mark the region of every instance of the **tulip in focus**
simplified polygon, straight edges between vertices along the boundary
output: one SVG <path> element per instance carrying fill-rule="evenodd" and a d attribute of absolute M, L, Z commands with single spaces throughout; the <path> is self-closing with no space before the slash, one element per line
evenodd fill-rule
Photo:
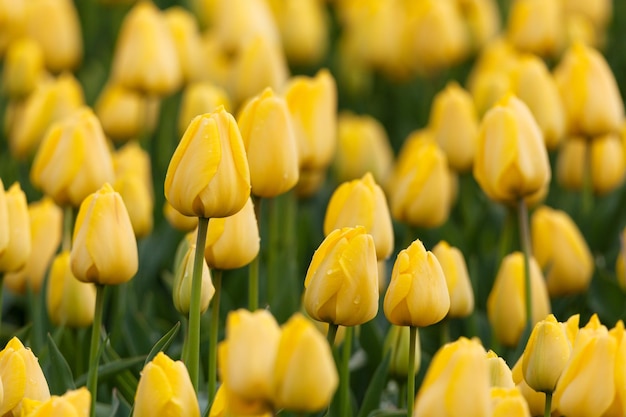
<path fill-rule="evenodd" d="M 409 373 L 410 326 L 397 326 L 392 324 L 389 328 L 383 347 L 383 356 L 390 354 L 389 373 L 390 377 L 402 382 L 406 381 Z M 419 368 L 421 357 L 419 331 L 416 331 L 416 344 L 413 374 L 417 374 Z"/>
<path fill-rule="evenodd" d="M 133 411 L 133 417 L 169 416 L 174 417 L 200 417 L 200 412 L 198 400 L 186 367 L 181 361 L 174 361 L 162 352 L 159 352 L 152 361 L 145 365 L 141 373 L 135 396 Z"/>
<path fill-rule="evenodd" d="M 196 245 L 192 243 L 188 247 L 183 259 L 176 268 L 172 292 L 174 305 L 178 312 L 186 316 L 189 314 L 191 296 L 192 292 L 192 277 L 194 266 L 196 249 Z M 215 291 L 211 278 L 210 272 L 205 260 L 203 258 L 202 265 L 201 283 L 200 314 L 204 313 L 208 308 Z"/>
<path fill-rule="evenodd" d="M 18 100 L 26 97 L 36 88 L 37 84 L 44 76 L 45 72 L 43 52 L 38 43 L 31 39 L 25 38 L 16 40 L 10 44 L 7 50 L 2 77 L 2 90 L 10 97 Z"/>
<path fill-rule="evenodd" d="M 6 192 L 0 192 L 0 207 L 0 217 L 6 218 L 6 228 L 4 232 L 0 233 L 0 239 L 2 239 L 2 234 L 8 232 L 5 236 L 8 238 L 4 247 L 0 246 L 0 274 L 8 272 L 17 271 L 23 267 L 29 258 L 32 246 L 31 239 L 31 227 L 26 196 L 19 183 L 15 182 Z M 6 217 L 2 214 L 6 207 Z"/>
<path fill-rule="evenodd" d="M 507 389 L 515 387 L 515 384 L 513 378 L 512 371 L 502 357 L 499 357 L 493 350 L 489 350 L 486 355 L 486 359 L 489 367 L 490 387 L 495 388 L 503 388 Z"/>
<path fill-rule="evenodd" d="M 519 390 L 513 387 L 514 388 L 492 388 L 490 392 L 491 394 L 491 402 L 493 410 L 491 416 L 492 417 L 531 417 L 529 406 Z"/>
<path fill-rule="evenodd" d="M 563 46 L 565 34 L 564 30 L 562 5 L 560 0 L 516 0 L 512 3 L 507 26 L 507 35 L 513 45 L 520 50 L 546 57 L 555 57 L 560 53 Z"/>
<path fill-rule="evenodd" d="M 89 417 L 90 413 L 91 397 L 91 393 L 84 387 L 68 391 L 61 396 L 54 395 L 44 401 L 39 401 L 28 399 L 24 399 L 21 417 L 48 417 L 53 416 L 76 417 Z"/>
<path fill-rule="evenodd" d="M 222 105 L 227 111 L 231 108 L 229 96 L 226 91 L 222 88 L 208 81 L 200 81 L 187 84 L 183 91 L 178 118 L 178 133 L 182 136 L 190 123 L 196 116 L 213 112 Z"/>
<path fill-rule="evenodd" d="M 467 317 L 474 309 L 474 297 L 473 290 L 469 275 L 463 254 L 458 248 L 450 246 L 446 241 L 441 241 L 433 248 L 432 252 L 437 258 L 441 266 L 445 276 L 448 290 L 450 297 L 450 309 L 448 313 L 448 317 Z"/>

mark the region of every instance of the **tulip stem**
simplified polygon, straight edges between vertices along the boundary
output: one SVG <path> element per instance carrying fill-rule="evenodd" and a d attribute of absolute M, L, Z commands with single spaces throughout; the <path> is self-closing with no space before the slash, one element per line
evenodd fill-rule
<path fill-rule="evenodd" d="M 415 354 L 416 348 L 417 326 L 410 326 L 410 336 L 408 369 L 407 382 L 407 417 L 411 417 L 413 413 L 415 393 Z"/>
<path fill-rule="evenodd" d="M 87 387 L 91 394 L 92 403 L 91 404 L 90 416 L 95 417 L 95 408 L 97 396 L 97 387 L 100 345 L 100 336 L 103 314 L 103 310 L 105 291 L 106 287 L 100 284 L 96 284 L 96 301 L 94 319 L 92 326 L 92 331 L 91 335 L 90 348 L 89 365 L 87 381 Z"/>
<path fill-rule="evenodd" d="M 209 377 L 208 382 L 208 394 L 209 404 L 212 404 L 216 392 L 217 380 L 217 349 L 219 326 L 219 316 L 222 274 L 222 270 L 216 269 L 213 275 L 213 283 L 215 291 L 212 301 L 211 320 L 211 326 L 209 336 L 209 364 L 208 373 Z"/>
<path fill-rule="evenodd" d="M 188 342 L 187 356 L 185 362 L 187 366 L 192 384 L 197 393 L 198 389 L 199 359 L 200 344 L 201 304 L 202 271 L 209 218 L 199 217 L 197 235 L 197 239 L 192 278 L 192 288 L 189 313 Z"/>
<path fill-rule="evenodd" d="M 345 335 L 343 343 L 342 359 L 340 373 L 340 391 L 339 396 L 340 416 L 350 416 L 350 380 L 349 363 L 352 351 L 352 347 L 353 327 L 348 325 L 345 329 Z"/>
<path fill-rule="evenodd" d="M 252 261 L 249 266 L 248 301 L 248 309 L 253 312 L 258 309 L 259 301 L 259 274 L 260 252 Z M 260 197 L 252 196 L 255 215 L 259 228 L 261 224 L 261 204 L 262 200 Z M 270 301 L 268 298 L 268 304 Z"/>
<path fill-rule="evenodd" d="M 551 415 L 552 394 L 552 392 L 546 392 L 545 406 L 544 411 L 544 417 L 550 417 Z"/>
<path fill-rule="evenodd" d="M 72 235 L 74 215 L 73 211 L 73 207 L 70 205 L 65 205 L 63 212 L 63 226 L 62 247 L 62 251 L 70 251 L 71 247 Z"/>
<path fill-rule="evenodd" d="M 524 263 L 524 278 L 525 300 L 526 322 L 526 330 L 528 334 L 530 329 L 532 328 L 532 293 L 530 275 L 530 262 L 531 252 L 530 237 L 528 219 L 528 212 L 526 204 L 523 198 L 521 198 L 518 203 L 518 212 L 520 233 L 521 245 L 523 253 Z M 520 342 L 525 345 L 525 340 Z"/>
<path fill-rule="evenodd" d="M 329 323 L 328 327 L 327 338 L 329 344 L 331 349 L 333 349 L 334 344 L 336 336 L 338 330 L 338 326 L 337 324 Z"/>

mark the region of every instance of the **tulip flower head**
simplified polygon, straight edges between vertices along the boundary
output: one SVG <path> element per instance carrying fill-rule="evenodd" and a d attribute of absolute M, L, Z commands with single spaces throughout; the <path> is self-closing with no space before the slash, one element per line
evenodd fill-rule
<path fill-rule="evenodd" d="M 77 417 L 89 417 L 90 413 L 91 395 L 85 386 L 78 389 L 68 391 L 61 396 L 54 395 L 44 401 L 38 401 L 30 399 L 24 399 L 23 403 L 22 412 L 22 417 L 47 417 L 54 416 Z"/>
<path fill-rule="evenodd" d="M 392 324 L 389 329 L 383 347 L 384 356 L 386 354 L 391 355 L 389 367 L 390 376 L 394 378 L 398 381 L 405 381 L 409 372 L 410 327 L 406 326 L 397 326 Z M 417 374 L 419 368 L 421 357 L 419 331 L 416 331 L 416 344 L 413 374 Z"/>
<path fill-rule="evenodd" d="M 12 42 L 7 50 L 2 78 L 2 90 L 12 98 L 21 99 L 26 97 L 36 88 L 37 84 L 45 74 L 43 51 L 37 42 L 28 38 L 24 38 Z"/>
<path fill-rule="evenodd" d="M 462 252 L 457 248 L 450 246 L 446 241 L 441 241 L 433 248 L 432 252 L 437 258 L 443 270 L 446 280 L 448 290 L 450 297 L 450 309 L 448 313 L 448 317 L 464 317 L 470 314 L 474 308 L 474 297 L 473 290 L 466 264 Z"/>
<path fill-rule="evenodd" d="M 490 392 L 491 396 L 492 412 L 491 417 L 529 417 L 531 416 L 528 404 L 520 391 L 516 387 L 508 388 L 498 388 L 492 388 Z"/>
<path fill-rule="evenodd" d="M 0 225 L 6 227 L 0 234 L 0 245 L 0 273 L 16 271 L 22 268 L 27 261 L 30 255 L 32 246 L 31 239 L 31 227 L 26 198 L 26 196 L 19 183 L 15 182 L 5 193 L 0 182 L 0 221 L 5 223 Z"/>
<path fill-rule="evenodd" d="M 493 351 L 489 350 L 486 355 L 490 373 L 490 386 L 493 388 L 503 388 L 507 389 L 516 387 L 513 378 L 512 371 L 504 360 L 504 359 L 500 357 Z"/>
<path fill-rule="evenodd" d="M 189 312 L 192 289 L 192 277 L 195 259 L 196 245 L 192 243 L 188 247 L 187 251 L 179 265 L 176 268 L 173 289 L 173 300 L 175 308 L 182 314 L 187 316 Z M 203 259 L 202 264 L 200 308 L 201 313 L 206 311 L 215 292 L 215 289 L 212 283 L 210 272 L 205 260 Z"/>

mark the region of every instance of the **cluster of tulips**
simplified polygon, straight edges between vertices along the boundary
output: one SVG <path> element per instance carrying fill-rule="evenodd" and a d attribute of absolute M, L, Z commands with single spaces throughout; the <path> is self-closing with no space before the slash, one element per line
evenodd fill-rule
<path fill-rule="evenodd" d="M 504 11 L 496 0 L 197 0 L 167 7 L 151 0 L 100 0 L 92 4 L 65 0 L 0 0 L 1 115 L 0 152 L 0 405 L 0 416 L 177 416 L 244 417 L 285 415 L 346 416 L 626 417 L 626 336 L 622 319 L 626 287 L 626 231 L 621 217 L 626 169 L 626 120 L 618 82 L 605 56 L 613 14 L 611 0 L 513 0 Z M 416 80 L 431 94 L 426 123 L 396 138 L 382 121 L 344 105 L 347 96 L 372 102 L 379 80 L 406 85 Z M 598 232 L 607 244 L 603 253 L 587 242 Z M 468 79 L 450 78 L 453 69 L 466 66 Z"/>

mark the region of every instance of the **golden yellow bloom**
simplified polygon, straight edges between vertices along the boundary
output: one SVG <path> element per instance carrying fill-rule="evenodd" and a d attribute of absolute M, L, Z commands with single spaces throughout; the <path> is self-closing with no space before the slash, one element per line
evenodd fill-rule
<path fill-rule="evenodd" d="M 433 253 L 426 250 L 420 240 L 415 240 L 409 247 L 399 252 L 394 264 L 390 282 L 384 298 L 384 313 L 390 323 L 400 326 L 418 326 L 422 327 L 431 325 L 440 321 L 447 315 L 450 307 L 450 299 L 444 274 L 439 262 Z"/>
<path fill-rule="evenodd" d="M 165 201 L 163 209 L 163 213 L 165 218 L 170 225 L 171 226 L 176 229 L 183 232 L 189 232 L 197 228 L 198 224 L 198 218 L 194 216 L 186 216 L 182 214 L 172 207 L 169 202 Z"/>
<path fill-rule="evenodd" d="M 133 412 L 133 417 L 169 416 L 174 417 L 200 417 L 199 404 L 186 367 L 181 361 L 174 361 L 162 352 L 159 352 L 152 361 L 145 365 L 141 373 L 135 396 Z"/>
<path fill-rule="evenodd" d="M 52 126 L 48 131 L 45 138 L 37 152 L 30 172 L 31 182 L 54 200 L 60 206 L 67 205 L 78 206 L 87 196 L 100 188 L 104 183 L 113 181 L 114 175 L 112 160 L 100 122 L 90 108 L 83 107 Z"/>
<path fill-rule="evenodd" d="M 505 346 L 516 346 L 526 325 L 524 274 L 524 260 L 522 252 L 515 252 L 506 256 L 501 263 L 491 291 L 487 300 L 487 314 L 496 338 Z M 540 269 L 535 259 L 530 258 L 530 267 L 532 315 L 531 321 L 533 325 L 546 317 L 550 312 L 550 302 L 546 286 Z"/>
<path fill-rule="evenodd" d="M 26 20 L 26 1 L 22 0 L 2 0 L 0 3 L 0 56 L 3 56 L 9 43 L 23 35 L 25 31 Z"/>
<path fill-rule="evenodd" d="M 575 223 L 566 212 L 543 206 L 536 209 L 531 216 L 531 234 L 533 254 L 539 265 L 545 272 L 548 291 L 551 296 L 557 296 L 584 292 L 588 288 L 594 269 L 594 262 L 589 248 L 582 234 Z"/>
<path fill-rule="evenodd" d="M 209 417 L 235 417 L 238 416 L 231 411 L 233 407 L 231 403 L 233 399 L 233 395 L 223 383 L 218 386 L 218 388 L 210 408 Z M 268 411 L 252 415 L 253 414 L 245 413 L 246 417 L 272 417 L 274 413 Z"/>
<path fill-rule="evenodd" d="M 117 142 L 123 142 L 133 139 L 138 139 L 140 135 L 148 130 L 148 122 L 147 117 L 150 107 L 146 97 L 138 91 L 128 88 L 118 84 L 106 84 L 100 93 L 94 107 L 96 114 L 101 122 L 104 131 L 108 137 Z"/>
<path fill-rule="evenodd" d="M 28 205 L 28 210 L 30 229 L 31 252 L 23 267 L 16 271 L 7 273 L 4 278 L 4 285 L 15 293 L 24 294 L 29 287 L 34 293 L 39 293 L 42 284 L 53 257 L 56 253 L 62 237 L 63 219 L 63 212 L 49 197 L 44 198 Z"/>
<path fill-rule="evenodd" d="M 624 145 L 617 134 L 613 133 L 593 138 L 590 144 L 590 160 L 591 178 L 594 192 L 599 195 L 604 195 L 614 190 L 623 184 L 626 171 L 626 158 L 624 152 Z"/>
<path fill-rule="evenodd" d="M 410 329 L 408 326 L 398 326 L 391 324 L 384 342 L 383 349 L 383 355 L 390 354 L 389 372 L 390 376 L 398 381 L 405 381 L 409 372 Z M 415 367 L 412 374 L 417 374 L 420 365 L 421 355 L 419 331 L 416 331 Z"/>
<path fill-rule="evenodd" d="M 55 416 L 76 417 L 89 417 L 91 405 L 91 394 L 85 386 L 78 389 L 68 391 L 61 396 L 54 395 L 44 401 L 33 400 L 25 398 L 23 404 L 21 417 L 51 417 Z"/>
<path fill-rule="evenodd" d="M 489 367 L 490 387 L 495 388 L 503 388 L 507 389 L 515 387 L 515 384 L 513 378 L 512 371 L 504 360 L 504 359 L 500 357 L 493 351 L 489 350 L 486 355 L 486 359 Z"/>
<path fill-rule="evenodd" d="M 134 5 L 125 16 L 120 29 L 115 47 L 112 65 L 111 80 L 124 86 L 147 94 L 162 95 L 170 94 L 179 88 L 182 81 L 182 72 L 175 44 L 162 12 L 155 4 L 149 1 L 141 1 Z"/>
<path fill-rule="evenodd" d="M 491 396 L 492 412 L 491 417 L 529 417 L 531 416 L 528 404 L 519 390 L 514 387 L 510 388 L 492 388 L 490 391 Z"/>
<path fill-rule="evenodd" d="M 195 117 L 189 125 L 173 155 L 167 170 L 165 181 L 165 196 L 171 205 L 184 215 L 208 218 L 230 216 L 242 209 L 250 195 L 250 177 L 249 168 L 241 134 L 233 116 L 220 106 L 216 111 Z"/>
<path fill-rule="evenodd" d="M 575 19 L 586 22 L 589 27 L 595 41 L 595 45 L 599 47 L 603 46 L 606 39 L 606 29 L 613 16 L 613 2 L 609 0 L 599 0 L 591 2 L 583 0 L 569 0 L 564 2 L 564 12 L 568 20 Z"/>
<path fill-rule="evenodd" d="M 462 15 L 464 24 L 467 28 L 472 48 L 474 51 L 478 51 L 491 40 L 500 33 L 501 25 L 499 6 L 496 0 L 455 0 L 458 6 Z"/>
<path fill-rule="evenodd" d="M 444 273 L 450 298 L 450 308 L 448 314 L 449 317 L 467 317 L 474 309 L 474 296 L 471 282 L 463 254 L 458 248 L 450 246 L 446 241 L 441 241 L 433 248 L 432 252 L 437 258 L 441 266 Z"/>
<path fill-rule="evenodd" d="M 107 182 L 99 190 L 85 198 L 79 209 L 74 229 L 72 247 L 70 259 L 72 272 L 80 281 L 108 285 L 120 284 L 129 280 L 134 276 L 138 268 L 138 255 L 137 244 L 127 210 L 121 197 Z"/>
<path fill-rule="evenodd" d="M 187 250 L 181 262 L 176 266 L 173 287 L 173 303 L 178 312 L 186 316 L 189 314 L 191 296 L 192 292 L 192 276 L 194 268 L 196 245 L 193 243 L 188 245 Z M 215 291 L 211 278 L 210 272 L 205 259 L 203 259 L 202 264 L 200 307 L 200 312 L 204 313 L 208 308 Z"/>
<path fill-rule="evenodd" d="M 15 182 L 4 194 L 4 202 L 0 199 L 0 205 L 5 205 L 6 211 L 7 243 L 4 248 L 0 246 L 0 273 L 4 273 L 18 270 L 23 267 L 29 258 L 32 246 L 31 239 L 31 227 L 26 196 L 19 183 Z"/>
<path fill-rule="evenodd" d="M 528 385 L 524 379 L 522 367 L 523 359 L 523 353 L 512 368 L 512 373 L 514 382 L 517 389 L 525 399 L 532 416 L 536 416 L 543 415 L 545 408 L 546 394 L 542 392 L 538 392 L 534 390 Z M 554 401 L 551 406 L 552 412 L 556 409 Z"/>
<path fill-rule="evenodd" d="M 162 13 L 174 43 L 182 75 L 182 79 L 184 83 L 188 83 L 197 81 L 201 78 L 204 64 L 203 55 L 199 52 L 201 49 L 201 37 L 196 18 L 191 12 L 181 6 L 172 6 Z"/>
<path fill-rule="evenodd" d="M 468 339 L 462 336 L 457 341 L 444 345 L 435 353 L 417 395 L 413 417 L 482 417 L 491 415 L 491 408 L 488 366 L 485 357 L 485 350 L 477 339 Z"/>
<path fill-rule="evenodd" d="M 615 385 L 615 395 L 613 401 L 604 415 L 605 417 L 614 416 L 618 416 L 626 414 L 626 372 L 624 371 L 626 364 L 626 333 L 624 330 L 624 323 L 621 319 L 616 324 L 608 333 L 616 340 L 617 344 L 615 363 L 614 383 Z"/>
<path fill-rule="evenodd" d="M 556 56 L 562 49 L 565 35 L 561 2 L 556 0 L 517 0 L 512 3 L 507 24 L 507 35 L 513 45 L 520 50 L 544 56 Z"/>
<path fill-rule="evenodd" d="M 295 186 L 299 177 L 299 164 L 295 134 L 292 121 L 285 99 L 275 95 L 271 88 L 266 88 L 261 94 L 254 97 L 247 102 L 239 113 L 238 122 L 246 151 L 250 170 L 251 192 L 256 196 L 268 198 L 275 197 L 286 192 Z"/>
<path fill-rule="evenodd" d="M 3 388 L 2 395 L 2 401 L 0 404 L 0 415 L 19 416 L 21 412 L 23 401 L 26 398 L 33 400 L 43 401 L 47 400 L 50 396 L 48 385 L 42 370 L 37 359 L 30 349 L 25 347 L 17 337 L 13 337 L 0 353 L 0 388 Z"/>
<path fill-rule="evenodd" d="M 178 118 L 178 132 L 182 136 L 190 123 L 196 116 L 213 112 L 222 105 L 228 112 L 231 106 L 230 100 L 226 91 L 222 88 L 208 81 L 190 82 L 183 90 Z"/>
<path fill-rule="evenodd" d="M 567 49 L 554 71 L 554 76 L 564 105 L 567 123 L 568 134 L 592 137 L 619 131 L 624 118 L 624 106 L 614 75 L 604 57 L 599 51 L 580 43 L 576 43 Z"/>
<path fill-rule="evenodd" d="M 556 162 L 556 178 L 557 182 L 561 187 L 572 190 L 582 190 L 585 173 L 585 163 L 588 145 L 584 138 L 575 136 L 567 138 L 560 146 L 558 152 Z"/>
<path fill-rule="evenodd" d="M 37 84 L 45 74 L 44 59 L 42 50 L 38 43 L 31 39 L 23 38 L 12 42 L 7 49 L 2 76 L 2 89 L 10 98 L 20 99 L 26 97 L 36 88 Z"/>
<path fill-rule="evenodd" d="M 527 197 L 545 188 L 550 181 L 551 173 L 547 152 L 542 133 L 527 106 L 519 99 L 512 95 L 506 95 L 493 108 L 486 113 L 481 123 L 474 169 L 474 176 L 486 195 L 494 201 L 506 203 L 515 203 L 518 199 Z"/>
<path fill-rule="evenodd" d="M 49 278 L 47 284 L 47 295 L 46 303 L 48 314 L 52 323 L 57 326 L 80 327 L 87 327 L 92 324 L 94 316 L 96 300 L 96 287 L 91 283 L 81 282 L 73 275 L 70 264 L 70 252 L 66 250 L 58 254 L 54 259 L 50 268 Z"/>
<path fill-rule="evenodd" d="M 273 376 L 273 404 L 276 409 L 285 409 L 300 412 L 314 412 L 319 411 L 328 406 L 338 385 L 339 380 L 330 346 L 324 337 L 309 320 L 299 313 L 295 313 L 282 327 L 281 334 L 276 353 L 276 361 Z"/>

